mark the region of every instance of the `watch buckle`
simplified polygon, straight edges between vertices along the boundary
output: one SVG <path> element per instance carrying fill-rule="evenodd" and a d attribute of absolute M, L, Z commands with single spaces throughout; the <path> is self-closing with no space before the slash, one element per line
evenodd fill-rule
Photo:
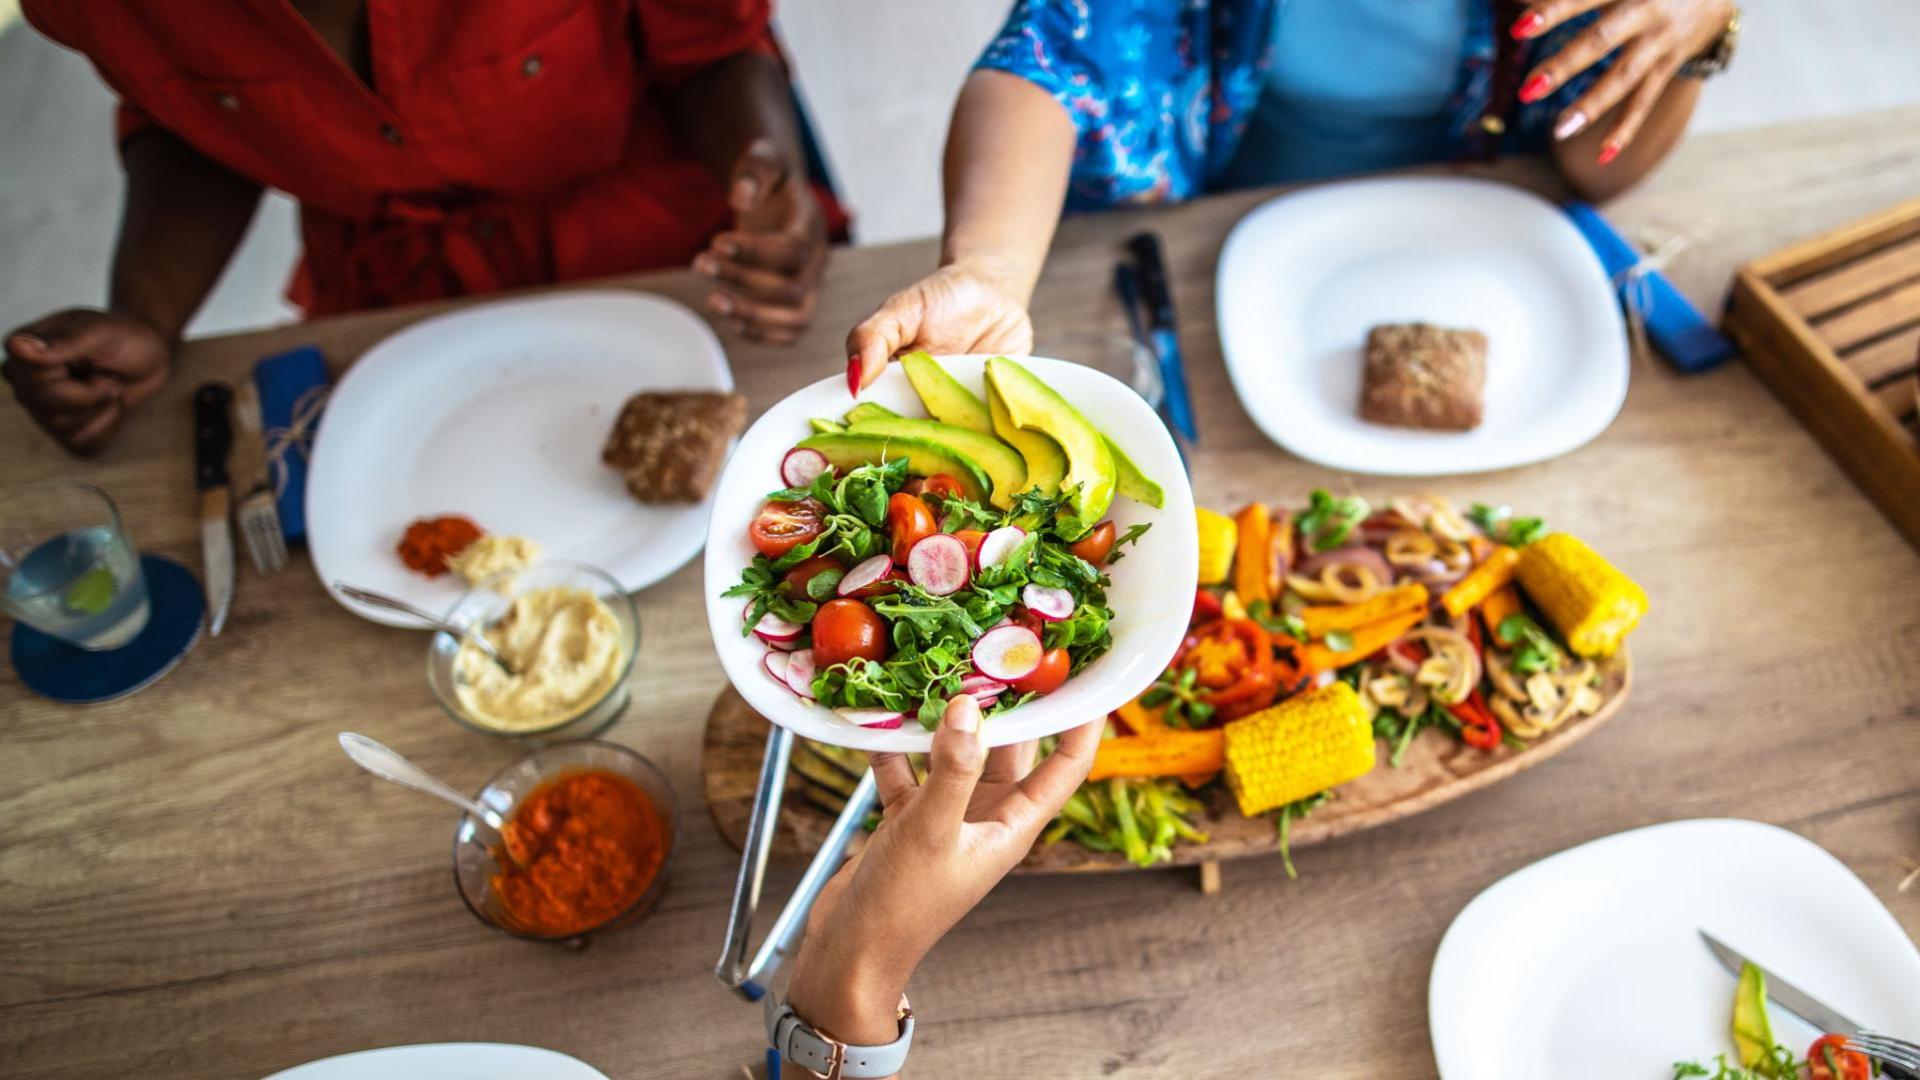
<path fill-rule="evenodd" d="M 821 1037 L 831 1048 L 831 1055 L 826 1063 L 829 1071 L 820 1072 L 806 1066 L 802 1066 L 804 1072 L 815 1080 L 840 1080 L 845 1059 L 846 1045 L 829 1037 Z"/>

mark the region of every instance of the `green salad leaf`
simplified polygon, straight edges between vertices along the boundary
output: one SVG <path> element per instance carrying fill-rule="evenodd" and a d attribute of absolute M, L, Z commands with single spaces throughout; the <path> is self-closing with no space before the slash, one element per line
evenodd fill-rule
<path fill-rule="evenodd" d="M 1325 489 L 1316 489 L 1310 494 L 1308 507 L 1298 516 L 1297 525 L 1308 549 L 1313 552 L 1323 552 L 1340 546 L 1346 542 L 1357 527 L 1372 512 L 1368 502 L 1359 496 L 1335 497 Z"/>

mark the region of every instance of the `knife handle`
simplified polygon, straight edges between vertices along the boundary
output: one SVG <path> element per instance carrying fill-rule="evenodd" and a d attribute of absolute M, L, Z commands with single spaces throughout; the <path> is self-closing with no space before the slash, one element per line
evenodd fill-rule
<path fill-rule="evenodd" d="M 1127 244 L 1137 263 L 1140 288 L 1151 326 L 1158 328 L 1172 328 L 1175 324 L 1174 307 L 1160 242 L 1156 233 L 1144 231 L 1133 236 Z"/>
<path fill-rule="evenodd" d="M 195 432 L 194 453 L 197 490 L 204 491 L 228 485 L 227 461 L 232 442 L 231 411 L 232 391 L 224 382 L 209 382 L 196 389 L 193 402 Z"/>

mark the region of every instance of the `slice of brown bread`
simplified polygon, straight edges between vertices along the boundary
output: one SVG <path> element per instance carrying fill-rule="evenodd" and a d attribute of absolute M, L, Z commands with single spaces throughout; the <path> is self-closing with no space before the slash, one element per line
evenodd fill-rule
<path fill-rule="evenodd" d="M 602 460 L 624 474 L 627 488 L 642 503 L 698 503 L 706 497 L 726 456 L 728 443 L 745 427 L 746 401 L 740 394 L 709 391 L 650 391 L 636 394 L 626 402 L 603 447 Z"/>
<path fill-rule="evenodd" d="M 1465 431 L 1477 427 L 1482 421 L 1487 339 L 1481 331 L 1450 329 L 1422 323 L 1376 325 L 1368 334 L 1359 414 L 1363 419 L 1382 424 L 1439 430 Z"/>

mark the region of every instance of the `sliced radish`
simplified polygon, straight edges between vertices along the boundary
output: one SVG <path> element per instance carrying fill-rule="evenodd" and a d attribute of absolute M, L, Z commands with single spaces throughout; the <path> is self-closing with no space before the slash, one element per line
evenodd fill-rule
<path fill-rule="evenodd" d="M 781 461 L 780 472 L 782 480 L 790 488 L 800 489 L 810 486 L 814 479 L 830 467 L 827 458 L 817 450 L 796 447 L 788 451 Z"/>
<path fill-rule="evenodd" d="M 982 674 L 977 673 L 963 677 L 959 685 L 959 692 L 978 698 L 983 694 L 998 694 L 1006 688 L 1006 684 Z"/>
<path fill-rule="evenodd" d="M 800 648 L 800 638 L 782 641 L 763 641 L 770 649 L 788 653 Z"/>
<path fill-rule="evenodd" d="M 1022 603 L 1038 619 L 1048 622 L 1060 621 L 1070 617 L 1076 605 L 1073 595 L 1065 589 L 1029 584 L 1022 591 Z"/>
<path fill-rule="evenodd" d="M 813 699 L 812 683 L 816 670 L 812 649 L 804 649 L 788 654 L 788 662 L 784 670 L 784 679 L 787 685 L 795 694 L 808 699 Z"/>
<path fill-rule="evenodd" d="M 895 729 L 900 727 L 905 715 L 901 712 L 880 708 L 863 708 L 841 707 L 833 710 L 838 717 L 847 722 L 863 728 L 880 729 Z"/>
<path fill-rule="evenodd" d="M 994 693 L 993 695 L 983 696 L 976 695 L 975 700 L 980 710 L 985 711 L 992 707 L 998 701 L 999 695 Z"/>
<path fill-rule="evenodd" d="M 1029 675 L 1039 666 L 1044 649 L 1039 635 L 1024 627 L 1009 624 L 998 627 L 985 633 L 974 643 L 971 659 L 976 670 L 998 681 L 1010 683 Z"/>
<path fill-rule="evenodd" d="M 1004 562 L 1026 537 L 1026 532 L 1016 526 L 1004 526 L 988 532 L 982 540 L 977 553 L 978 564 L 981 569 L 997 566 Z"/>
<path fill-rule="evenodd" d="M 774 681 L 784 686 L 788 685 L 787 679 L 790 657 L 788 653 L 769 649 L 763 660 L 763 666 Z"/>
<path fill-rule="evenodd" d="M 863 597 L 873 595 L 877 591 L 891 591 L 887 583 L 892 573 L 892 558 L 886 554 L 880 554 L 863 561 L 844 574 L 835 590 L 840 597 Z"/>
<path fill-rule="evenodd" d="M 804 626 L 790 622 L 768 611 L 755 626 L 753 632 L 765 642 L 776 644 L 790 642 L 798 638 L 805 630 Z M 743 612 L 743 621 L 749 612 Z"/>
<path fill-rule="evenodd" d="M 969 579 L 969 557 L 964 543 L 955 536 L 941 533 L 929 535 L 916 542 L 908 553 L 907 570 L 909 579 L 916 585 L 937 596 L 950 595 L 965 587 Z"/>

